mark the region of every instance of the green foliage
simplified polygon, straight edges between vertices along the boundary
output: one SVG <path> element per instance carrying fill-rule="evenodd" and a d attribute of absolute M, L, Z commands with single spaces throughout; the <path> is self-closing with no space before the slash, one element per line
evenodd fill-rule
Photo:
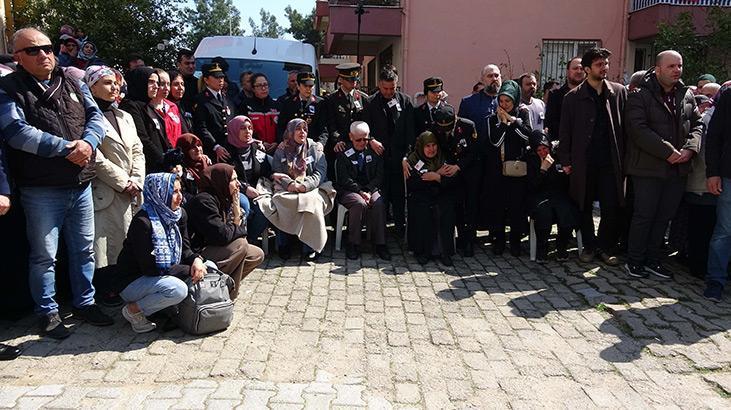
<path fill-rule="evenodd" d="M 251 18 L 249 18 L 249 24 L 252 30 L 252 35 L 259 37 L 278 38 L 282 37 L 286 31 L 277 21 L 276 17 L 262 8 L 260 11 L 260 24 L 257 26 L 256 22 Z"/>
<path fill-rule="evenodd" d="M 91 0 L 79 1 L 57 0 L 34 0 L 24 2 L 24 6 L 16 10 L 16 19 L 19 28 L 25 26 L 35 26 L 46 32 L 53 42 L 57 42 L 60 27 L 65 24 L 82 28 L 98 49 L 98 56 L 111 65 L 124 66 L 126 57 L 132 53 L 141 54 L 147 64 L 163 68 L 171 67 L 174 62 L 177 42 L 181 33 L 179 17 L 178 0 Z M 157 46 L 165 41 L 171 44 L 160 51 Z"/>
<path fill-rule="evenodd" d="M 232 0 L 195 0 L 195 8 L 186 8 L 183 13 L 184 19 L 188 25 L 188 29 L 184 37 L 184 41 L 187 46 L 194 50 L 202 39 L 206 37 L 220 35 L 243 35 L 245 31 L 241 27 L 241 19 L 239 10 L 233 5 Z"/>
<path fill-rule="evenodd" d="M 314 28 L 315 12 L 314 7 L 309 15 L 304 16 L 295 9 L 288 5 L 285 9 L 285 14 L 291 26 L 287 30 L 294 38 L 313 45 L 317 50 L 323 39 L 323 33 Z"/>
<path fill-rule="evenodd" d="M 731 12 L 720 8 L 711 8 L 708 12 L 707 27 L 710 35 L 698 37 L 691 13 L 686 12 L 679 14 L 675 21 L 658 23 L 658 34 L 655 40 L 654 46 L 657 51 L 672 49 L 678 51 L 683 57 L 683 78 L 687 85 L 695 84 L 695 80 L 703 73 L 712 73 L 720 82 L 728 78 L 729 47 L 731 47 Z"/>

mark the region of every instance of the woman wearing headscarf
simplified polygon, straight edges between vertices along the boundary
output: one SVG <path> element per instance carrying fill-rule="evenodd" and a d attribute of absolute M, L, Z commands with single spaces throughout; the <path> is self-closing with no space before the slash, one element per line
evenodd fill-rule
<path fill-rule="evenodd" d="M 264 255 L 261 249 L 247 242 L 246 221 L 239 205 L 239 182 L 233 166 L 226 164 L 215 164 L 205 169 L 200 180 L 200 192 L 189 201 L 186 208 L 190 215 L 191 241 L 193 248 L 201 253 L 205 258 L 214 262 L 220 270 L 228 274 L 235 281 L 235 287 L 231 293 L 231 298 L 235 299 L 239 292 L 241 280 L 262 262 Z"/>
<path fill-rule="evenodd" d="M 156 97 L 159 89 L 159 77 L 152 67 L 139 67 L 129 72 L 127 76 L 127 94 L 119 107 L 130 114 L 134 120 L 138 135 L 142 143 L 146 161 L 146 168 L 148 172 L 167 172 L 163 165 L 164 154 L 172 148 L 166 133 L 164 120 L 149 103 L 152 99 Z"/>
<path fill-rule="evenodd" d="M 181 134 L 189 132 L 189 130 L 185 124 L 181 119 L 181 115 L 177 105 L 171 101 L 167 99 L 170 93 L 171 87 L 170 77 L 166 71 L 157 68 L 155 71 L 159 78 L 159 88 L 155 97 L 151 99 L 150 104 L 155 111 L 164 121 L 166 135 L 171 146 L 176 146 L 176 143 Z"/>
<path fill-rule="evenodd" d="M 548 248 L 548 240 L 554 220 L 558 226 L 558 237 L 556 243 L 556 259 L 563 262 L 568 258 L 567 246 L 573 230 L 577 225 L 578 212 L 568 193 L 568 177 L 563 171 L 561 164 L 555 160 L 555 155 L 552 151 L 552 146 L 543 130 L 533 130 L 530 136 L 530 144 L 531 150 L 526 157 L 530 189 L 527 196 L 530 214 L 534 222 L 537 250 L 536 259 L 537 263 L 543 263 L 547 260 Z"/>
<path fill-rule="evenodd" d="M 184 77 L 178 70 L 170 70 L 168 73 L 170 80 L 170 93 L 167 99 L 176 105 L 180 114 L 180 117 L 185 129 L 189 132 L 193 129 L 192 120 L 192 113 L 185 110 L 185 106 L 182 101 L 186 90 Z"/>
<path fill-rule="evenodd" d="M 281 258 L 286 260 L 291 255 L 290 245 L 293 234 L 303 242 L 304 260 L 314 261 L 325 246 L 327 239 L 326 227 L 324 217 L 332 210 L 335 192 L 326 176 L 327 164 L 321 144 L 307 138 L 308 127 L 306 121 L 296 118 L 287 124 L 283 139 L 274 154 L 272 166 L 273 196 L 263 198 L 258 201 L 261 211 L 278 230 L 277 237 L 278 250 Z"/>
<path fill-rule="evenodd" d="M 82 61 L 86 64 L 92 64 L 96 58 L 97 50 L 95 44 L 88 40 L 81 43 L 80 49 L 78 55 L 78 59 Z"/>
<path fill-rule="evenodd" d="M 211 165 L 210 159 L 204 154 L 201 140 L 195 134 L 187 133 L 182 135 L 178 138 L 176 147 L 182 154 L 183 159 L 182 164 L 182 171 L 180 172 L 184 194 L 186 201 L 198 194 L 200 180 L 206 168 Z"/>
<path fill-rule="evenodd" d="M 203 258 L 191 250 L 187 230 L 187 216 L 181 205 L 183 199 L 179 178 L 171 173 L 154 173 L 146 176 L 144 186 L 144 202 L 141 209 L 133 218 L 121 253 L 118 260 L 117 284 L 120 296 L 126 303 L 122 310 L 123 317 L 130 322 L 134 331 L 139 333 L 148 332 L 155 329 L 156 325 L 147 319 L 152 314 L 179 303 L 187 296 L 188 288 L 183 280 L 190 276 L 194 282 L 200 281 L 206 272 Z"/>
<path fill-rule="evenodd" d="M 104 115 L 106 135 L 96 152 L 96 177 L 92 182 L 95 222 L 95 233 L 94 248 L 96 269 L 116 264 L 125 236 L 133 215 L 132 203 L 140 203 L 145 171 L 145 161 L 142 145 L 138 137 L 132 116 L 117 108 L 115 102 L 118 96 L 121 78 L 111 68 L 104 66 L 91 66 L 86 71 L 85 80 L 91 91 L 94 99 Z"/>
<path fill-rule="evenodd" d="M 424 131 L 416 140 L 414 150 L 406 157 L 410 168 L 410 175 L 407 180 L 408 228 L 408 243 L 420 264 L 426 264 L 433 254 L 438 254 L 442 263 L 447 266 L 453 266 L 451 257 L 454 253 L 454 245 L 453 240 L 455 225 L 455 213 L 454 209 L 456 197 L 454 178 L 446 176 L 444 154 L 440 151 L 438 138 L 431 131 Z"/>
<path fill-rule="evenodd" d="M 252 121 L 248 117 L 240 115 L 235 117 L 228 122 L 227 129 L 227 149 L 231 154 L 229 160 L 230 164 L 234 166 L 241 185 L 240 202 L 246 216 L 248 231 L 248 236 L 252 241 L 256 240 L 266 228 L 268 221 L 257 206 L 251 203 L 262 194 L 256 188 L 258 182 L 261 177 L 270 178 L 272 173 L 271 163 L 272 158 L 263 151 L 253 138 L 254 132 Z"/>
<path fill-rule="evenodd" d="M 525 156 L 528 151 L 528 136 L 531 132 L 527 109 L 519 109 L 520 99 L 520 87 L 515 81 L 509 80 L 503 83 L 498 93 L 498 106 L 496 113 L 487 118 L 486 136 L 481 139 L 484 143 L 482 150 L 484 161 L 485 177 L 483 181 L 481 212 L 486 218 L 493 240 L 492 250 L 495 255 L 501 255 L 505 248 L 505 236 L 506 218 L 510 220 L 510 253 L 517 257 L 521 252 L 520 242 L 527 227 L 527 217 L 525 207 L 525 202 L 528 183 Z"/>

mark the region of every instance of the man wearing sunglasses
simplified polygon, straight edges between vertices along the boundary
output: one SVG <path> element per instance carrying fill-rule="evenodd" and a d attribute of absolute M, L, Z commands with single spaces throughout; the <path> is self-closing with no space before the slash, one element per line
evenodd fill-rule
<path fill-rule="evenodd" d="M 112 325 L 112 319 L 103 313 L 94 302 L 94 288 L 92 284 L 94 269 L 93 241 L 94 237 L 94 215 L 90 181 L 94 176 L 95 150 L 105 135 L 103 117 L 86 85 L 67 77 L 64 71 L 57 66 L 50 39 L 37 29 L 27 28 L 16 32 L 13 37 L 14 57 L 18 64 L 18 70 L 0 79 L 0 132 L 7 145 L 7 159 L 26 215 L 27 235 L 30 248 L 29 263 L 29 282 L 31 293 L 41 318 L 41 334 L 61 340 L 70 334 L 60 318 L 58 305 L 55 300 L 55 257 L 57 252 L 59 232 L 63 232 L 68 251 L 69 273 L 73 296 L 74 316 L 95 325 Z"/>

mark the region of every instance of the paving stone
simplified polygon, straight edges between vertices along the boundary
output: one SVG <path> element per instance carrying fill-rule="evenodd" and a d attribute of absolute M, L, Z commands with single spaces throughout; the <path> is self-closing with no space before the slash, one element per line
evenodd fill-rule
<path fill-rule="evenodd" d="M 396 385 L 396 401 L 400 403 L 412 404 L 417 403 L 421 401 L 420 390 L 418 384 L 412 383 L 400 383 Z"/>

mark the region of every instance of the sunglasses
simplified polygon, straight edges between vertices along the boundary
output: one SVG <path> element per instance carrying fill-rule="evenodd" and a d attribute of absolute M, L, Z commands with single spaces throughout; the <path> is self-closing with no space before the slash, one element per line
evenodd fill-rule
<path fill-rule="evenodd" d="M 44 45 L 40 46 L 33 46 L 24 48 L 16 51 L 17 52 L 23 52 L 30 56 L 37 56 L 41 50 L 42 51 L 47 55 L 53 53 L 53 46 L 51 45 Z"/>
<path fill-rule="evenodd" d="M 358 138 L 360 139 L 355 139 L 352 141 L 357 142 L 369 141 L 372 139 L 370 138 Z"/>

